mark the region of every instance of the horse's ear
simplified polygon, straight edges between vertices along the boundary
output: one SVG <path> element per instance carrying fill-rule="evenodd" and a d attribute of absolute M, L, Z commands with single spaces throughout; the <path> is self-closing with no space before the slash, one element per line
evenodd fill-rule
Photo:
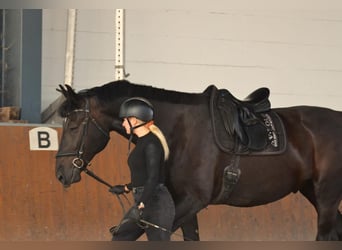
<path fill-rule="evenodd" d="M 67 90 L 63 85 L 59 84 L 59 88 L 56 88 L 56 92 L 57 91 L 61 93 L 66 97 L 67 97 Z"/>
<path fill-rule="evenodd" d="M 68 100 L 72 102 L 77 102 L 79 98 L 78 97 L 77 93 L 73 90 L 71 86 L 67 85 L 64 85 L 64 86 L 60 84 L 59 86 L 59 90 L 58 88 L 56 89 L 57 91 L 62 93 L 65 97 Z"/>

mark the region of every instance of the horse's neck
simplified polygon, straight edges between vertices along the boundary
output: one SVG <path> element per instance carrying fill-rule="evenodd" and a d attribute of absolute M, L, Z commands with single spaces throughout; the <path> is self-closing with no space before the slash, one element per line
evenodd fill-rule
<path fill-rule="evenodd" d="M 136 96 L 143 97 L 151 101 L 155 108 L 157 115 L 157 125 L 164 127 L 164 123 L 172 123 L 180 114 L 184 113 L 185 107 L 189 110 L 189 106 L 192 106 L 198 110 L 199 106 L 197 105 L 207 105 L 209 99 L 207 91 L 203 93 L 188 93 L 169 90 L 160 89 L 148 86 L 129 84 L 131 85 L 122 85 L 116 89 L 107 89 L 116 94 L 111 98 L 107 99 L 106 107 L 104 107 L 105 112 L 109 119 L 114 120 L 110 130 L 113 130 L 127 138 L 127 136 L 121 125 L 121 120 L 117 117 L 120 105 L 125 99 Z M 100 100 L 101 96 L 97 96 Z"/>

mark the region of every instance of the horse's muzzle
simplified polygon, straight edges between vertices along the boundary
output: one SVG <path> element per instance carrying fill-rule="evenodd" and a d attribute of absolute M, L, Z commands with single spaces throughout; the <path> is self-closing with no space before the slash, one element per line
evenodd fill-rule
<path fill-rule="evenodd" d="M 58 180 L 63 186 L 63 187 L 67 188 L 71 186 L 71 184 L 78 182 L 81 180 L 80 170 L 77 168 L 72 168 L 68 169 L 67 174 L 64 170 L 66 169 L 62 167 L 58 167 L 56 173 L 56 177 Z"/>

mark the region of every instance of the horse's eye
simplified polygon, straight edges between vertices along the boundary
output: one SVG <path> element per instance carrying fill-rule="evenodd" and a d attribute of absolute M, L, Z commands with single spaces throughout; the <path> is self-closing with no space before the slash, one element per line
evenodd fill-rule
<path fill-rule="evenodd" d="M 70 124 L 69 129 L 71 130 L 75 130 L 79 128 L 80 127 L 76 124 Z"/>
<path fill-rule="evenodd" d="M 70 121 L 68 125 L 68 129 L 72 130 L 73 131 L 79 128 L 79 124 L 76 122 Z"/>

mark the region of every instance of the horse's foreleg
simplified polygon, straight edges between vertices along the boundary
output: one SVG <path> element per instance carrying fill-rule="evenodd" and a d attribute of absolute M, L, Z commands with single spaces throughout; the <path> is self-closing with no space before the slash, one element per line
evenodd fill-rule
<path fill-rule="evenodd" d="M 197 216 L 195 213 L 191 218 L 181 225 L 181 229 L 183 234 L 183 237 L 185 241 L 190 241 L 190 240 L 194 241 L 198 241 L 200 240 L 199 236 L 199 232 Z"/>
<path fill-rule="evenodd" d="M 172 231 L 176 231 L 177 229 L 181 227 L 183 234 L 184 241 L 185 240 L 191 240 L 198 241 L 199 239 L 199 230 L 197 217 L 197 213 L 204 207 L 202 203 L 199 201 L 195 201 L 191 198 L 190 200 L 188 196 L 188 199 L 185 199 L 181 202 L 176 203 L 176 216 L 173 227 Z"/>
<path fill-rule="evenodd" d="M 342 242 L 342 215 L 340 211 L 338 211 L 337 218 L 336 227 L 340 242 L 341 240 Z"/>

